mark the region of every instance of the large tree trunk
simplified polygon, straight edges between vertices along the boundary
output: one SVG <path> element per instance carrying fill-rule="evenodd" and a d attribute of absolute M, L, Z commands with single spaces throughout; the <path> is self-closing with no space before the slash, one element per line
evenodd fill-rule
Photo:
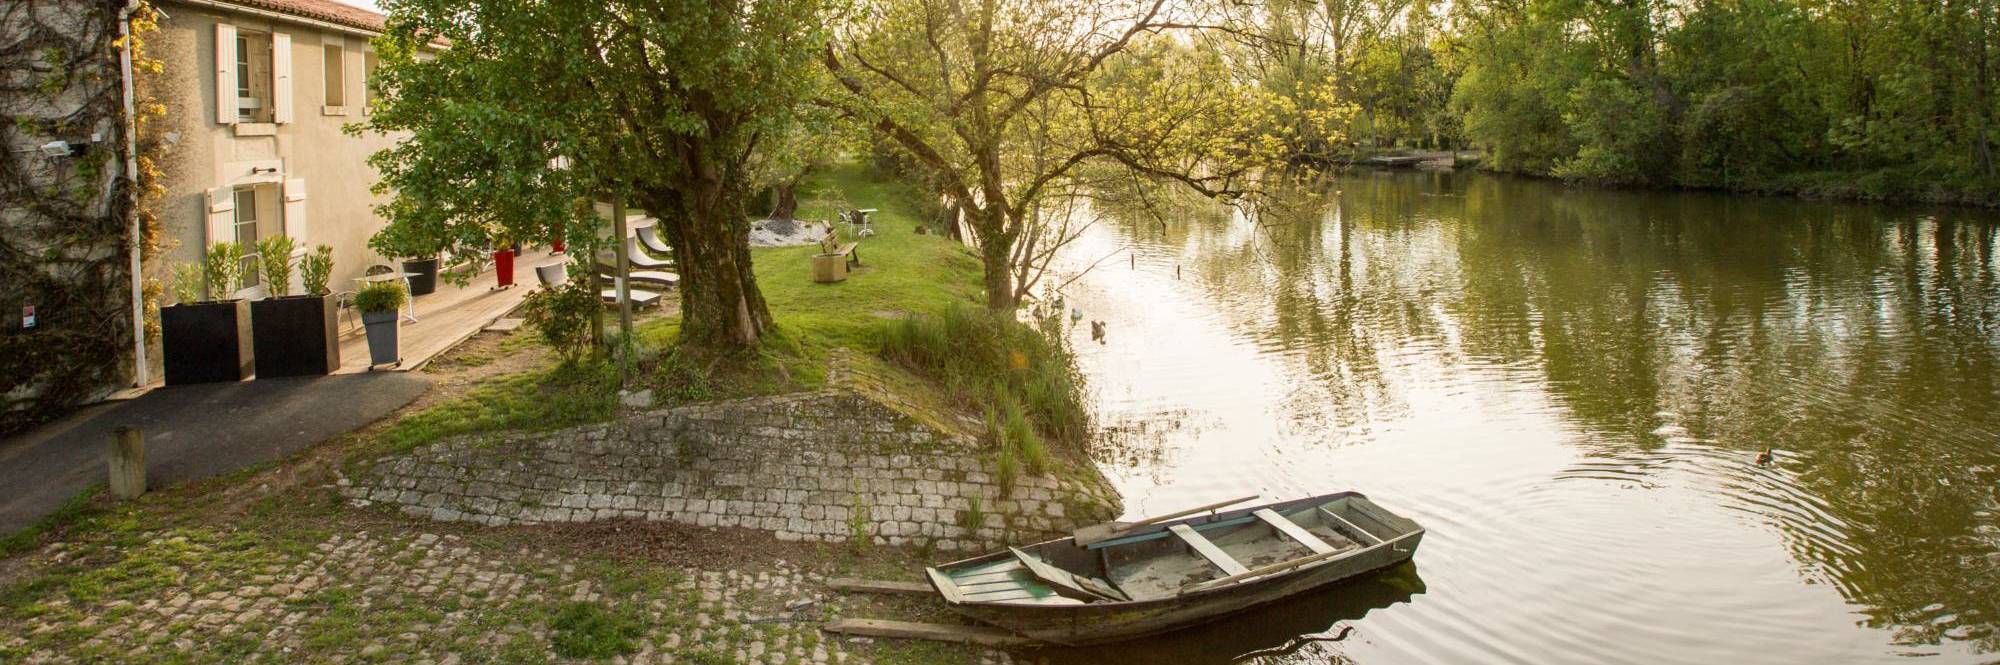
<path fill-rule="evenodd" d="M 767 219 L 788 221 L 793 219 L 798 207 L 797 195 L 796 190 L 802 176 L 780 182 L 773 187 L 772 208 Z"/>
<path fill-rule="evenodd" d="M 648 210 L 673 210 L 679 214 L 658 216 L 673 248 L 680 275 L 681 342 L 721 350 L 748 348 L 758 344 L 771 319 L 753 272 L 741 194 L 718 182 L 704 182 L 682 189 L 690 194 L 682 196 L 666 188 L 641 193 Z"/>
<path fill-rule="evenodd" d="M 1017 307 L 1019 299 L 1014 287 L 1012 257 L 1014 237 L 1005 231 L 1005 212 L 997 210 L 983 210 L 968 206 L 971 221 L 980 244 L 984 282 L 989 310 L 996 312 L 1011 312 Z"/>

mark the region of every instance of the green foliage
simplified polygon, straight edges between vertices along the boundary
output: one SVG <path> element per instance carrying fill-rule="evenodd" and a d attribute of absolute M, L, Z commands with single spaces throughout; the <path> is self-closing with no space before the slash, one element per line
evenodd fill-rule
<path fill-rule="evenodd" d="M 301 283 L 307 295 L 322 296 L 329 293 L 329 281 L 334 265 L 331 246 L 318 245 L 300 259 Z"/>
<path fill-rule="evenodd" d="M 623 0 L 608 2 L 495 3 L 472 0 L 388 0 L 384 4 L 391 18 L 378 45 L 377 87 L 385 93 L 365 129 L 409 135 L 370 160 L 382 175 L 378 191 L 392 198 L 380 209 L 391 225 L 373 242 L 398 252 L 485 245 L 495 238 L 543 239 L 559 233 L 575 242 L 595 238 L 601 222 L 582 201 L 628 198 L 660 217 L 668 242 L 710 248 L 680 256 L 692 277 L 682 285 L 681 335 L 693 342 L 731 348 L 755 345 L 770 316 L 749 270 L 744 196 L 766 177 L 788 176 L 794 169 L 765 166 L 790 160 L 771 153 L 806 145 L 794 124 L 808 106 L 825 36 L 826 0 L 717 1 Z M 450 40 L 449 49 L 432 49 L 435 40 Z"/>
<path fill-rule="evenodd" d="M 1575 155 L 1558 163 L 1550 173 L 1566 179 L 1623 184 L 1639 184 L 1663 181 L 1668 174 L 1672 135 L 1665 111 L 1639 91 L 1619 81 L 1595 80 L 1582 83 L 1572 92 L 1564 119 L 1579 146 Z"/>
<path fill-rule="evenodd" d="M 1106 180 L 1092 171 L 1173 181 L 1214 197 L 1238 197 L 1285 146 L 1277 99 L 1231 75 L 1224 54 L 1163 34 L 1168 20 L 1153 2 L 1052 3 L 1033 0 L 962 3 L 951 0 L 910 0 L 870 5 L 842 16 L 836 45 L 822 58 L 838 84 L 826 101 L 877 132 L 880 141 L 920 167 L 937 193 L 967 211 L 967 226 L 980 243 L 988 308 L 1011 312 L 1044 274 L 1050 258 L 1080 232 L 1066 206 L 1088 195 L 1085 189 Z"/>
<path fill-rule="evenodd" d="M 212 244 L 204 258 L 202 266 L 203 275 L 211 300 L 225 300 L 233 298 L 233 294 L 242 288 L 240 284 L 243 271 L 243 247 L 234 242 L 218 242 Z"/>
<path fill-rule="evenodd" d="M 1990 78 L 2000 63 L 2000 14 L 1991 3 L 1885 0 L 1829 6 L 1804 0 L 1680 3 L 1651 0 L 1617 3 L 1479 0 L 1453 4 L 1460 31 L 1438 45 L 1465 62 L 1451 102 L 1468 138 L 1490 151 L 1494 168 L 1599 182 L 1797 191 L 1822 195 L 1997 202 L 1991 192 L 2000 191 L 2000 95 Z"/>
<path fill-rule="evenodd" d="M 603 308 L 600 297 L 586 281 L 574 280 L 561 286 L 541 289 L 529 295 L 524 301 L 523 310 L 525 322 L 534 327 L 545 344 L 560 354 L 566 361 L 573 362 L 595 346 L 591 333 L 592 318 Z"/>
<path fill-rule="evenodd" d="M 390 216 L 391 222 L 369 238 L 368 246 L 384 256 L 406 259 L 420 259 L 438 256 L 441 252 L 459 245 L 449 228 L 430 225 L 396 222 L 396 217 Z M 392 204 L 383 211 L 392 214 L 396 209 Z"/>
<path fill-rule="evenodd" d="M 202 265 L 191 263 L 180 263 L 173 266 L 171 278 L 171 289 L 177 304 L 188 304 L 200 301 L 205 281 Z"/>
<path fill-rule="evenodd" d="M 407 296 L 402 284 L 395 281 L 384 281 L 370 284 L 357 291 L 354 297 L 355 307 L 362 312 L 393 312 L 402 307 L 406 300 Z"/>
<path fill-rule="evenodd" d="M 983 526 L 985 515 L 981 498 L 977 496 L 971 496 L 968 502 L 968 508 L 956 512 L 954 518 L 957 526 L 969 534 L 975 532 Z"/>
<path fill-rule="evenodd" d="M 463 396 L 404 418 L 379 436 L 366 452 L 401 452 L 454 435 L 505 430 L 538 431 L 606 420 L 617 413 L 618 372 L 614 365 L 604 362 L 565 363 L 546 371 L 525 372 L 479 386 Z"/>
<path fill-rule="evenodd" d="M 991 405 L 995 410 L 990 419 L 1005 434 L 1000 439 L 1002 452 L 1016 451 L 1027 457 L 1032 467 L 1047 468 L 1043 440 L 1056 442 L 1079 452 L 1089 436 L 1090 422 L 1083 394 L 1083 380 L 1068 349 L 1058 339 L 1004 315 L 999 315 L 961 304 L 931 315 L 912 316 L 886 324 L 882 337 L 882 357 L 938 380 L 967 405 Z"/>
<path fill-rule="evenodd" d="M 848 539 L 849 546 L 857 552 L 865 552 L 872 546 L 872 541 L 867 533 L 867 528 L 871 521 L 871 505 L 859 494 L 851 495 L 847 521 Z"/>
<path fill-rule="evenodd" d="M 269 297 L 277 297 L 290 295 L 290 285 L 293 268 L 293 252 L 296 244 L 290 236 L 281 234 L 257 240 L 258 266 Z"/>
<path fill-rule="evenodd" d="M 569 602 L 562 606 L 549 623 L 551 645 L 556 654 L 570 658 L 602 659 L 636 652 L 640 638 L 644 636 L 646 628 L 643 615 L 634 608 L 623 605 L 612 609 L 597 603 Z"/>

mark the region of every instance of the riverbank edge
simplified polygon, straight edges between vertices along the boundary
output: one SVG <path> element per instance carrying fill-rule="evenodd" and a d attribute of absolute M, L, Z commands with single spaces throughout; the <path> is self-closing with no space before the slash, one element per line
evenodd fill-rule
<path fill-rule="evenodd" d="M 1889 171 L 1859 172 L 1819 172 L 1792 174 L 1780 177 L 1781 182 L 1739 186 L 1706 186 L 1670 184 L 1624 183 L 1568 178 L 1546 173 L 1494 169 L 1486 160 L 1468 168 L 1472 172 L 1545 180 L 1573 187 L 1586 187 L 1610 190 L 1726 194 L 1795 199 L 1803 201 L 1898 206 L 1938 206 L 1988 210 L 2000 209 L 2000 185 L 1992 192 L 1981 193 L 1969 190 L 1939 189 L 1918 193 L 1870 193 L 1864 183 L 1871 179 L 1908 177 L 1900 175 L 1888 175 Z"/>
<path fill-rule="evenodd" d="M 979 418 L 932 404 L 921 381 L 886 363 L 839 352 L 827 389 L 694 404 L 635 413 L 611 422 L 543 432 L 456 437 L 360 464 L 359 476 L 343 480 L 341 493 L 357 508 L 380 504 L 417 518 L 498 526 L 636 520 L 767 531 L 779 540 L 917 547 L 921 551 L 973 552 L 1065 536 L 1077 527 L 1117 518 L 1121 503 L 1108 482 L 1090 465 L 1055 459 L 1050 473 L 1009 479 L 998 470 L 1001 463 Z"/>
<path fill-rule="evenodd" d="M 1389 150 L 1368 152 L 1317 167 L 1381 171 L 1438 169 L 1543 180 L 1575 187 L 1589 187 L 1610 190 L 1731 194 L 1794 199 L 1805 201 L 1908 206 L 1943 206 L 1973 209 L 2000 209 L 2000 182 L 1992 183 L 1988 191 L 1938 186 L 1925 191 L 1910 191 L 1910 183 L 1922 177 L 1897 170 L 1803 172 L 1781 175 L 1764 182 L 1734 186 L 1645 183 L 1626 183 L 1564 177 L 1544 172 L 1495 168 L 1485 151 L 1429 151 Z M 1402 165 L 1370 163 L 1370 159 L 1427 158 Z M 1450 166 L 1430 166 L 1451 159 Z M 1889 187 L 1889 192 L 1869 191 Z"/>

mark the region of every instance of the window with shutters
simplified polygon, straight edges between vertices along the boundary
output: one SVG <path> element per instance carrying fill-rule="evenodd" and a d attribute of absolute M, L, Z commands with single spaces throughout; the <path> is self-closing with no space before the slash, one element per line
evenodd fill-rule
<path fill-rule="evenodd" d="M 256 251 L 256 244 L 259 239 L 257 205 L 257 198 L 255 188 L 237 188 L 234 193 L 235 227 L 234 241 L 243 249 L 242 279 L 241 283 L 244 288 L 256 287 L 260 282 Z"/>
<path fill-rule="evenodd" d="M 256 243 L 260 239 L 286 233 L 278 183 L 261 183 L 235 187 L 233 191 L 234 205 L 234 226 L 233 241 L 239 244 L 243 252 L 243 288 L 247 289 L 261 285 L 261 278 L 257 273 L 260 260 Z"/>
<path fill-rule="evenodd" d="M 235 86 L 237 90 L 238 118 L 240 122 L 259 123 L 274 121 L 272 42 L 269 34 L 238 31 L 236 38 L 236 77 Z"/>
<path fill-rule="evenodd" d="M 344 48 L 338 44 L 328 43 L 323 46 L 324 106 L 341 107 L 346 105 L 345 96 L 346 89 Z"/>

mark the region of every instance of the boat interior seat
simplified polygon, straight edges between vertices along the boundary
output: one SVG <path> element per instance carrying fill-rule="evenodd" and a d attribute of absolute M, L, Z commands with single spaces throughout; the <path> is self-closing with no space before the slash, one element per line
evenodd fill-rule
<path fill-rule="evenodd" d="M 1036 577 L 1060 590 L 1082 595 L 1087 599 L 1118 601 L 1131 600 L 1128 596 L 1110 582 L 1087 575 L 1079 575 L 1046 562 L 1017 548 L 1009 547 L 1010 553 Z"/>
<path fill-rule="evenodd" d="M 1175 524 L 1168 529 L 1203 558 L 1207 560 L 1228 575 L 1236 575 L 1248 572 L 1247 568 L 1207 538 L 1185 524 Z"/>
<path fill-rule="evenodd" d="M 1254 515 L 1279 533 L 1305 546 L 1315 554 L 1321 554 L 1334 551 L 1337 549 L 1290 519 L 1268 508 L 1264 508 L 1254 511 Z"/>

